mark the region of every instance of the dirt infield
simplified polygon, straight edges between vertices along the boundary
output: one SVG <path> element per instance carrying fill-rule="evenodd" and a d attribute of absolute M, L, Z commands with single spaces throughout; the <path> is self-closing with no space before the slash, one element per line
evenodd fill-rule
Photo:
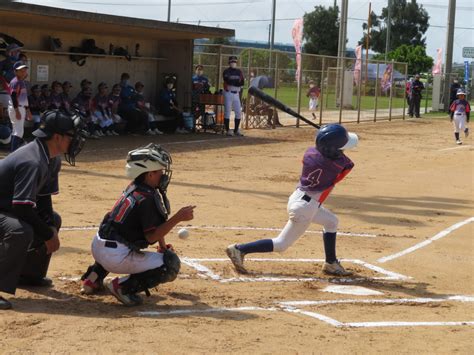
<path fill-rule="evenodd" d="M 348 124 L 348 128 L 360 136 L 359 148 L 347 153 L 356 164 L 352 173 L 333 192 L 325 205 L 339 216 L 338 255 L 355 276 L 343 280 L 328 277 L 320 271 L 323 245 L 319 227 L 315 225 L 284 254 L 255 254 L 247 264 L 252 274 L 242 280 L 225 258 L 224 250 L 228 243 L 275 237 L 287 221 L 286 204 L 299 176 L 303 152 L 315 140 L 312 128 L 281 128 L 274 130 L 251 130 L 242 138 L 203 133 L 183 136 L 135 137 L 111 137 L 88 142 L 75 167 L 64 166 L 60 179 L 61 194 L 54 198 L 55 207 L 63 217 L 62 247 L 53 257 L 50 272 L 56 286 L 48 290 L 20 289 L 12 300 L 15 309 L 0 313 L 0 353 L 287 353 L 292 354 L 365 353 L 472 353 L 474 346 L 474 330 L 473 167 L 472 137 L 465 139 L 463 146 L 455 146 L 449 121 L 423 119 L 395 122 Z M 92 261 L 89 248 L 96 227 L 128 182 L 124 177 L 124 158 L 127 151 L 150 141 L 161 143 L 172 152 L 174 165 L 169 194 L 173 210 L 188 204 L 196 204 L 195 219 L 188 225 L 191 237 L 184 241 L 177 238 L 177 227 L 166 240 L 175 246 L 183 261 L 182 271 L 176 282 L 158 286 L 139 308 L 125 308 L 107 293 L 89 297 L 80 295 L 78 278 Z M 326 292 L 328 286 L 357 286 L 380 293 L 374 295 L 358 295 Z"/>

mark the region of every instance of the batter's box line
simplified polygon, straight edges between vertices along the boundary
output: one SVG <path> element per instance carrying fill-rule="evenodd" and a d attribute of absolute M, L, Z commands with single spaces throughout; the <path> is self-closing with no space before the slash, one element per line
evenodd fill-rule
<path fill-rule="evenodd" d="M 208 278 L 222 283 L 235 282 L 297 282 L 320 281 L 329 281 L 325 278 L 283 277 L 243 277 L 223 278 L 220 274 L 216 273 L 206 266 L 201 263 L 206 262 L 230 262 L 230 260 L 226 258 L 191 258 L 183 257 L 182 262 L 190 267 L 195 269 L 198 273 Z M 411 277 L 390 271 L 363 261 L 358 259 L 341 259 L 341 261 L 349 262 L 355 264 L 360 265 L 368 269 L 383 275 L 383 277 L 361 278 L 338 278 L 334 281 L 339 283 L 372 280 L 406 280 L 411 279 Z M 276 258 L 248 258 L 247 261 L 262 262 L 295 262 L 316 263 L 320 263 L 324 262 L 324 259 L 306 259 Z"/>
<path fill-rule="evenodd" d="M 402 304 L 417 303 L 421 304 L 452 301 L 463 302 L 474 302 L 474 297 L 470 296 L 457 295 L 440 298 L 419 298 L 387 299 L 353 299 L 331 300 L 303 301 L 286 301 L 278 303 L 282 310 L 286 312 L 304 315 L 319 320 L 336 327 L 368 328 L 373 327 L 394 327 L 435 326 L 459 326 L 474 325 L 474 321 L 440 322 L 428 322 L 392 321 L 362 322 L 341 322 L 335 319 L 320 313 L 309 311 L 296 307 L 309 306 L 318 306 L 332 304 Z"/>

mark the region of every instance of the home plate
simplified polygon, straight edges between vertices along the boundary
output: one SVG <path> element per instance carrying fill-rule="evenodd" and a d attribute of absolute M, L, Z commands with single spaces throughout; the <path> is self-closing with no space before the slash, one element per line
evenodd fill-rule
<path fill-rule="evenodd" d="M 328 292 L 342 294 L 346 294 L 363 296 L 378 295 L 382 295 L 383 293 L 363 287 L 359 286 L 341 285 L 330 285 L 332 286 L 328 286 L 322 290 L 324 292 Z"/>

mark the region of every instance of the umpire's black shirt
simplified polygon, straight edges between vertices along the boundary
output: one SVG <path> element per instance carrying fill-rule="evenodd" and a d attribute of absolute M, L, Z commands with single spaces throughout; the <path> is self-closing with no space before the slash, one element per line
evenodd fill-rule
<path fill-rule="evenodd" d="M 37 138 L 35 140 L 18 149 L 0 161 L 0 214 L 2 211 L 14 214 L 14 206 L 22 205 L 28 207 L 35 208 L 38 198 L 58 193 L 58 175 L 61 165 L 61 157 L 50 158 L 47 145 Z M 43 226 L 34 223 L 33 227 L 36 234 L 42 239 L 47 240 L 53 235 L 45 222 Z"/>

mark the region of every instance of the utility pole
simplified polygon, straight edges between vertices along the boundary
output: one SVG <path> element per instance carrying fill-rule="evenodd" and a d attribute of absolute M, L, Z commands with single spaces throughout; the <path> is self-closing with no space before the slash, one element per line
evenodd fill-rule
<path fill-rule="evenodd" d="M 269 70 L 271 70 L 272 62 L 272 53 L 274 45 L 275 25 L 276 5 L 276 0 L 272 0 L 272 14 L 271 33 L 270 49 L 269 58 Z"/>
<path fill-rule="evenodd" d="M 388 14 L 386 26 L 386 41 L 385 58 L 385 62 L 387 62 L 387 57 L 388 53 L 390 50 L 390 42 L 391 22 L 391 0 L 388 0 Z"/>
<path fill-rule="evenodd" d="M 168 16 L 167 21 L 170 22 L 171 10 L 171 0 L 168 0 Z"/>
<path fill-rule="evenodd" d="M 449 0 L 448 11 L 447 34 L 446 43 L 446 47 L 445 70 L 444 95 L 444 111 L 448 111 L 449 107 L 449 102 L 450 98 L 449 91 L 451 79 L 452 66 L 453 48 L 454 34 L 455 20 L 455 16 L 456 0 Z"/>

